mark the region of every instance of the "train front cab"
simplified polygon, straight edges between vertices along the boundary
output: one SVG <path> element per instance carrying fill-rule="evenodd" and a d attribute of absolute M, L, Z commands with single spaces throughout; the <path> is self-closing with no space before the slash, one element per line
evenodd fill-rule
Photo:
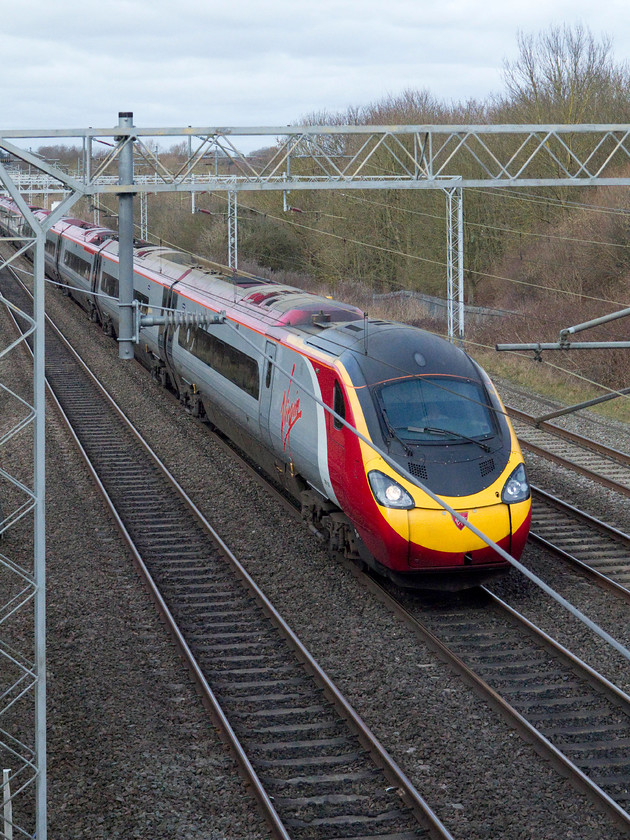
<path fill-rule="evenodd" d="M 420 488 L 392 470 L 382 459 L 374 458 L 366 463 L 366 472 L 378 509 L 365 540 L 377 557 L 381 555 L 386 565 L 400 573 L 423 572 L 438 572 L 447 570 L 508 568 L 509 564 L 488 544 Z M 466 497 L 441 497 L 444 502 L 501 548 L 518 559 L 522 552 L 528 536 L 531 513 L 531 504 L 521 461 L 516 453 L 501 477 L 482 492 Z M 517 498 L 528 497 L 516 502 L 503 501 L 510 490 Z"/>
<path fill-rule="evenodd" d="M 393 404 L 368 396 L 369 388 L 353 387 L 353 378 L 346 371 L 343 376 L 345 389 L 356 427 L 404 469 L 501 548 L 518 560 L 528 537 L 531 513 L 530 493 L 519 444 L 497 396 L 484 375 L 485 391 L 477 377 L 468 379 L 484 396 L 483 400 L 466 395 L 465 404 L 481 415 L 475 422 L 486 423 L 485 433 L 474 437 L 466 418 L 459 427 L 452 420 L 445 428 L 462 429 L 451 438 L 440 435 L 445 430 L 417 418 L 413 421 L 396 417 Z M 434 578 L 444 578 L 439 588 L 458 588 L 458 581 L 475 580 L 510 568 L 510 563 L 418 486 L 395 469 L 368 445 L 355 439 L 356 453 L 354 460 L 362 465 L 361 481 L 344 482 L 349 493 L 343 501 L 360 536 L 363 559 L 399 582 L 421 586 Z M 347 460 L 337 477 L 339 482 L 350 475 Z M 457 396 L 455 378 L 448 383 L 448 393 Z M 383 412 L 384 422 L 376 422 L 378 407 L 390 409 Z M 345 434 L 347 453 L 354 447 L 351 439 Z"/>

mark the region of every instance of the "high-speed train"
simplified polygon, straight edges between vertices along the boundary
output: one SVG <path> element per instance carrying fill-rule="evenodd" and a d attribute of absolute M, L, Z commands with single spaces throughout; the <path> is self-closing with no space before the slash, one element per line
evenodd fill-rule
<path fill-rule="evenodd" d="M 143 328 L 135 354 L 159 382 L 173 390 L 191 413 L 212 423 L 300 501 L 304 520 L 327 538 L 330 550 L 366 565 L 404 586 L 454 589 L 470 586 L 510 567 L 505 560 L 422 489 L 429 489 L 518 560 L 528 537 L 531 513 L 530 491 L 520 447 L 495 388 L 484 370 L 459 347 L 424 330 L 385 320 L 369 319 L 357 308 L 268 280 L 224 268 L 173 249 L 136 241 L 134 245 L 134 297 L 141 312 L 226 313 L 227 323 L 208 326 L 155 326 Z M 119 248 L 116 233 L 78 219 L 64 218 L 48 230 L 45 249 L 46 272 L 114 337 L 118 329 Z M 22 234 L 23 219 L 11 200 L 0 200 L 0 225 L 7 234 Z M 33 210 L 42 219 L 49 211 Z"/>

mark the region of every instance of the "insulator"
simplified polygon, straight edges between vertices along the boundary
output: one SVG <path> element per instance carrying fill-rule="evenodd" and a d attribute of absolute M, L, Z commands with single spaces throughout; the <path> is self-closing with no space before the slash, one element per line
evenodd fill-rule
<path fill-rule="evenodd" d="M 176 311 L 166 313 L 167 323 L 171 326 L 202 326 L 212 324 L 223 323 L 225 319 L 225 313 L 207 314 L 196 312 L 186 312 Z"/>
<path fill-rule="evenodd" d="M 164 325 L 174 327 L 182 326 L 187 327 L 193 326 L 196 327 L 224 323 L 226 319 L 225 312 L 210 314 L 195 312 L 170 311 L 160 315 L 149 315 L 140 317 L 140 327 L 160 326 Z"/>

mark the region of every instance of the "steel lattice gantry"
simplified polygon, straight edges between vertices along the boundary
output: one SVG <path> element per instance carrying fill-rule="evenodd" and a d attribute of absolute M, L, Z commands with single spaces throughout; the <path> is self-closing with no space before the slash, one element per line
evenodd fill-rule
<path fill-rule="evenodd" d="M 146 128 L 124 125 L 106 129 L 0 131 L 0 149 L 18 156 L 44 179 L 49 176 L 69 190 L 77 189 L 83 194 L 124 192 L 111 175 L 109 184 L 103 178 L 126 144 L 133 139 L 137 153 L 152 174 L 147 183 L 138 180 L 132 192 L 288 189 L 333 189 L 340 184 L 345 189 L 412 189 L 441 187 L 444 180 L 461 179 L 461 187 L 549 186 L 599 184 L 617 185 L 630 183 L 630 178 L 615 174 L 630 158 L 630 125 L 434 125 L 229 127 Z M 18 147 L 15 142 L 50 139 L 74 140 L 83 146 L 80 173 L 73 178 Z M 171 170 L 159 158 L 151 143 L 167 138 L 184 139 L 189 143 L 188 159 Z M 92 151 L 96 142 L 109 144 L 109 154 L 95 158 Z M 253 143 L 260 146 L 259 152 L 250 152 Z"/>
<path fill-rule="evenodd" d="M 236 265 L 238 191 L 296 190 L 441 189 L 447 194 L 448 299 L 452 332 L 456 307 L 463 335 L 463 283 L 462 190 L 468 188 L 629 185 L 630 177 L 619 174 L 630 159 L 630 125 L 442 125 L 226 127 L 137 128 L 130 113 L 122 113 L 113 128 L 0 130 L 0 185 L 16 202 L 33 234 L 25 234 L 18 253 L 33 247 L 35 300 L 30 329 L 34 338 L 33 405 L 24 403 L 23 417 L 10 430 L 0 429 L 0 450 L 26 423 L 34 425 L 33 486 L 18 484 L 23 496 L 22 507 L 0 511 L 0 534 L 27 513 L 34 512 L 34 569 L 23 569 L 0 553 L 0 568 L 16 578 L 18 595 L 4 599 L 5 591 L 0 592 L 0 627 L 24 605 L 34 601 L 35 655 L 12 652 L 8 658 L 20 668 L 13 684 L 2 689 L 34 700 L 34 731 L 31 743 L 23 743 L 2 727 L 4 707 L 0 703 L 0 752 L 12 756 L 21 773 L 4 779 L 4 796 L 15 795 L 15 784 L 34 791 L 34 801 L 25 810 L 35 813 L 35 830 L 28 826 L 17 809 L 5 809 L 4 836 L 12 826 L 16 835 L 46 840 L 45 592 L 44 325 L 44 247 L 46 232 L 82 196 L 92 196 L 96 221 L 101 194 L 118 196 L 121 266 L 127 266 L 128 277 L 120 282 L 121 324 L 120 356 L 130 358 L 133 354 L 131 271 L 133 239 L 133 196 L 150 193 L 227 191 L 230 196 L 230 256 Z M 76 173 L 66 173 L 24 148 L 49 139 L 80 145 L 81 153 Z M 188 157 L 170 170 L 155 151 L 168 138 L 186 142 Z M 41 225 L 27 206 L 31 197 L 56 195 L 60 202 Z M 15 346 L 15 342 L 0 350 L 0 360 Z M 0 637 L 0 655 L 6 657 L 6 648 Z M 134 162 L 141 162 L 144 172 L 135 171 Z M 13 478 L 0 468 L 0 478 Z"/>

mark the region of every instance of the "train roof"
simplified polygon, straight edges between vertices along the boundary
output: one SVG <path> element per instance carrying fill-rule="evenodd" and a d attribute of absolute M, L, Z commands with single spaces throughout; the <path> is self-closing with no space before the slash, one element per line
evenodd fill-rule
<path fill-rule="evenodd" d="M 364 313 L 356 307 L 286 286 L 278 286 L 252 290 L 241 301 L 255 307 L 260 311 L 272 314 L 277 326 L 309 328 L 318 331 L 333 324 L 363 319 Z"/>
<path fill-rule="evenodd" d="M 203 305 L 230 309 L 269 328 L 277 326 L 317 332 L 336 323 L 362 320 L 365 314 L 356 307 L 306 292 L 302 290 L 244 272 L 238 272 L 171 247 L 134 240 L 134 262 L 139 269 L 153 275 L 155 279 Z M 68 235 L 97 247 L 103 246 L 100 251 L 116 258 L 119 251 L 118 234 L 114 231 L 75 217 L 63 217 L 52 227 L 57 233 Z"/>
<path fill-rule="evenodd" d="M 479 373 L 473 361 L 462 349 L 441 337 L 416 327 L 395 322 L 375 319 L 366 319 L 365 323 L 347 323 L 324 331 L 307 339 L 307 344 L 334 356 L 339 356 L 346 366 L 358 367 L 366 383 L 373 384 L 407 376 L 446 375 L 479 380 Z"/>
<path fill-rule="evenodd" d="M 247 320 L 252 320 L 267 328 L 275 327 L 296 328 L 317 332 L 324 328 L 337 323 L 363 319 L 363 312 L 356 307 L 316 295 L 276 281 L 238 272 L 231 274 L 218 265 L 211 269 L 196 265 L 193 270 L 185 274 L 180 273 L 175 290 L 204 304 L 226 309 Z"/>
<path fill-rule="evenodd" d="M 189 298 L 214 309 L 229 309 L 239 317 L 268 329 L 282 328 L 302 334 L 308 345 L 334 357 L 352 358 L 369 384 L 402 375 L 445 374 L 478 378 L 476 368 L 466 353 L 440 337 L 411 326 L 378 319 L 368 319 L 363 311 L 357 307 L 244 272 L 232 272 L 228 268 L 167 246 L 153 245 L 143 240 L 134 240 L 134 261 L 141 269 L 163 279 L 164 284 Z M 73 217 L 64 217 L 53 227 L 64 233 L 73 227 L 78 229 L 75 235 L 114 257 L 118 256 L 118 236 L 115 231 Z M 12 205 L 10 200 L 2 203 Z"/>

